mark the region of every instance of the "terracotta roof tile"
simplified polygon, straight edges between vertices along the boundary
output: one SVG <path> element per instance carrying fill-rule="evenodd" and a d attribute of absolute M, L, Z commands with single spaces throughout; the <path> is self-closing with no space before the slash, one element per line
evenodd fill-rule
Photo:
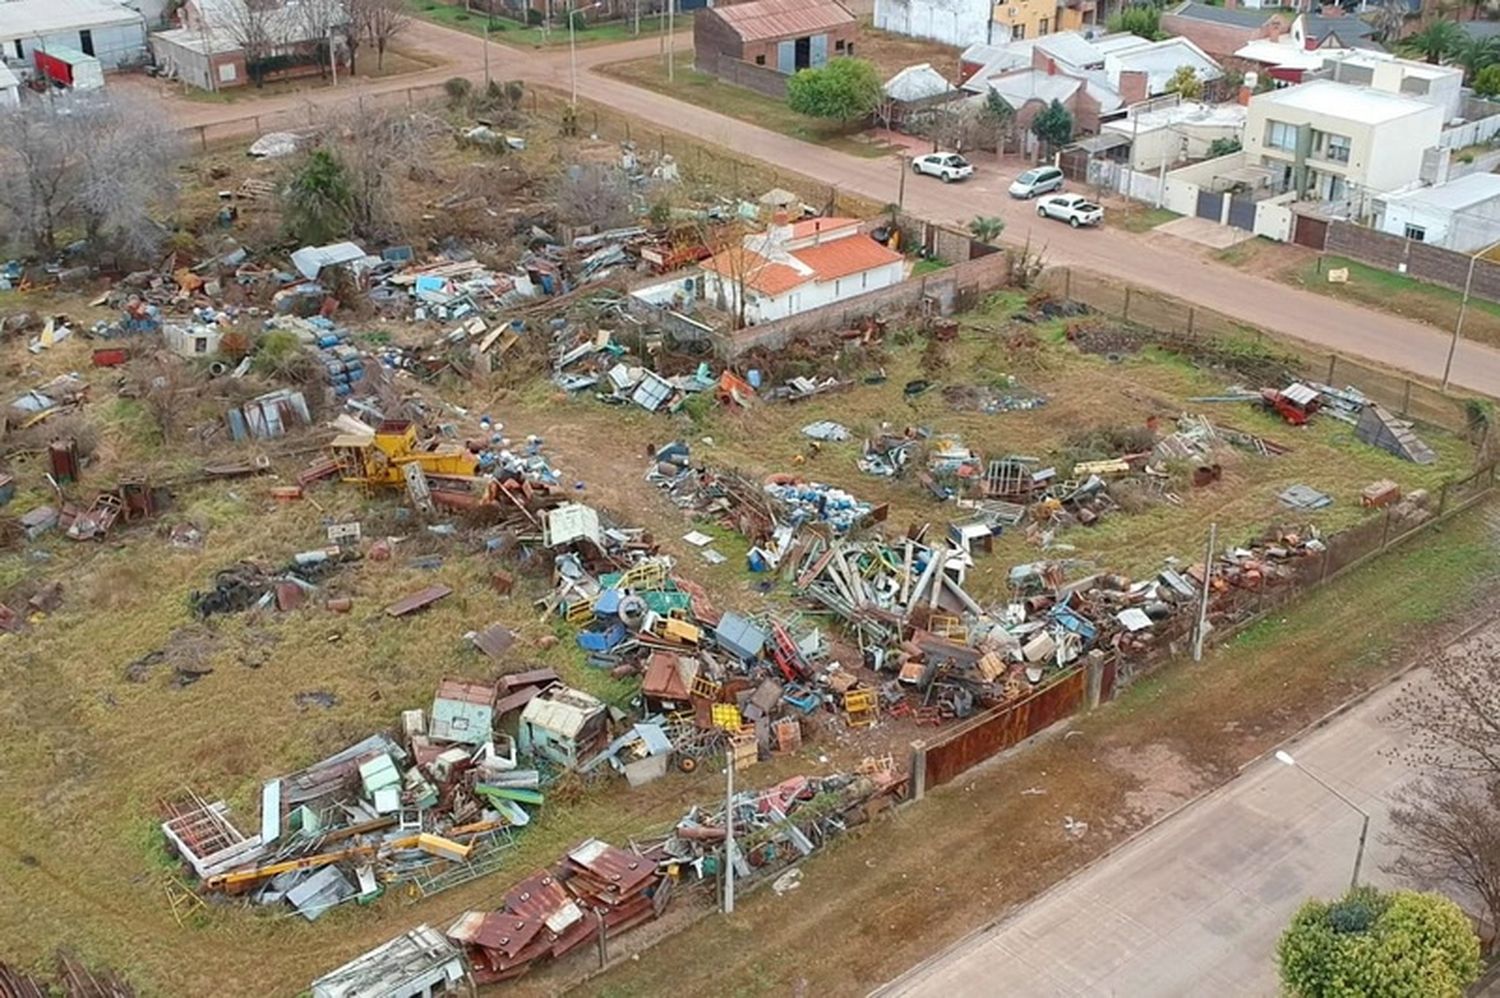
<path fill-rule="evenodd" d="M 788 265 L 772 261 L 748 249 L 732 248 L 704 261 L 702 265 L 704 269 L 712 271 L 734 282 L 742 281 L 746 288 L 771 297 L 777 296 L 798 287 L 812 279 Z"/>
<path fill-rule="evenodd" d="M 828 233 L 859 225 L 859 220 L 854 218 L 840 217 L 816 217 L 795 222 L 792 226 L 792 239 L 801 239 L 810 237 L 820 232 Z"/>
<path fill-rule="evenodd" d="M 903 260 L 900 254 L 864 235 L 857 235 L 832 240 L 792 252 L 793 256 L 815 271 L 818 280 L 829 281 Z"/>

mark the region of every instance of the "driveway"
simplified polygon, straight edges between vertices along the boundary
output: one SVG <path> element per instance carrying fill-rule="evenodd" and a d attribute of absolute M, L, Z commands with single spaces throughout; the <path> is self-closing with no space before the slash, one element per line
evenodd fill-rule
<path fill-rule="evenodd" d="M 1030 205 L 1007 198 L 1005 191 L 1017 167 L 982 164 L 970 183 L 945 185 L 931 178 L 908 178 L 903 204 L 910 213 L 938 222 L 964 227 L 977 215 L 998 215 L 1006 220 L 1005 242 L 1041 247 L 1049 264 L 1070 266 L 1183 298 L 1235 318 L 1318 346 L 1436 379 L 1441 379 L 1450 335 L 1427 325 L 1353 306 L 1265 279 L 1204 258 L 1197 249 L 1166 236 L 1133 234 L 1116 229 L 1078 230 L 1038 219 Z M 814 145 L 603 76 L 593 67 L 660 53 L 664 42 L 659 36 L 579 50 L 576 69 L 580 97 L 670 129 L 797 172 L 882 204 L 898 200 L 903 162 L 897 158 L 859 158 Z M 357 85 L 225 105 L 170 101 L 166 112 L 185 127 L 241 121 L 247 133 L 255 128 L 248 116 L 329 105 L 369 94 L 435 84 L 455 74 L 483 79 L 484 43 L 479 37 L 415 20 L 402 40 L 403 46 L 441 54 L 448 64 L 431 71 Z M 517 49 L 491 42 L 489 63 L 492 79 L 516 79 L 568 91 L 574 70 L 567 50 Z M 1500 397 L 1500 350 L 1469 342 L 1460 342 L 1453 366 L 1453 382 L 1460 387 Z M 690 34 L 678 33 L 679 53 L 691 47 Z"/>
<path fill-rule="evenodd" d="M 1360 825 L 1359 816 L 1301 772 L 1268 758 L 1108 857 L 1055 887 L 1005 921 L 935 957 L 875 993 L 882 998 L 976 998 L 993 995 L 1060 996 L 1271 996 L 1278 992 L 1274 946 L 1295 910 L 1310 896 L 1335 897 L 1348 888 Z M 1380 721 L 1402 686 L 1392 685 L 1288 750 L 1295 758 L 1373 815 L 1360 882 L 1394 886 L 1378 867 L 1392 852 L 1382 844 L 1391 793 L 1413 774 L 1386 754 L 1403 736 Z M 1422 683 L 1424 672 L 1416 672 L 1407 682 Z"/>

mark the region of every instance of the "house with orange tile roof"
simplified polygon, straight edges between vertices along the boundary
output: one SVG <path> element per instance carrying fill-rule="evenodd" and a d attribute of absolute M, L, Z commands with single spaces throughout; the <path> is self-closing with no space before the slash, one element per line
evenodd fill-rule
<path fill-rule="evenodd" d="M 789 222 L 785 213 L 780 211 L 766 231 L 746 236 L 740 244 L 703 261 L 703 298 L 708 304 L 728 314 L 742 317 L 747 326 L 783 318 L 898 283 L 907 276 L 905 258 L 862 232 L 858 218 L 821 217 Z"/>

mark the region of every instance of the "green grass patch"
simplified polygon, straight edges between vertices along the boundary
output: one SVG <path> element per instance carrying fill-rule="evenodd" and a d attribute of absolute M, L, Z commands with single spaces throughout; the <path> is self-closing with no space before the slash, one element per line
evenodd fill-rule
<path fill-rule="evenodd" d="M 1183 216 L 1164 208 L 1141 208 L 1133 203 L 1129 208 L 1106 213 L 1106 220 L 1110 225 L 1135 233 L 1144 233 Z"/>
<path fill-rule="evenodd" d="M 936 258 L 924 258 L 916 261 L 911 272 L 911 277 L 919 277 L 942 270 L 950 266 L 949 262 Z"/>
<path fill-rule="evenodd" d="M 481 11 L 467 11 L 460 5 L 436 2 L 432 0 L 408 0 L 408 10 L 414 17 L 481 37 L 488 33 L 491 38 L 504 44 L 533 46 L 537 48 L 568 47 L 570 40 L 565 18 L 548 30 L 501 16 L 487 16 Z M 603 22 L 586 22 L 575 29 L 573 42 L 580 47 L 615 43 L 661 34 L 663 19 L 659 16 L 641 16 L 638 35 L 633 19 Z M 684 29 L 690 25 L 690 20 L 683 19 L 678 26 Z"/>

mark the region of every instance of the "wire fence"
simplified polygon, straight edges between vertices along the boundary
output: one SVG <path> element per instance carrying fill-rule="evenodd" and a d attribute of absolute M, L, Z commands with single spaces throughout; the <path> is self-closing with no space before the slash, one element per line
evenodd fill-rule
<path fill-rule="evenodd" d="M 1075 274 L 1069 267 L 1049 269 L 1042 277 L 1043 287 L 1056 294 L 1150 330 L 1165 343 L 1191 352 L 1195 345 L 1249 354 L 1258 353 L 1285 360 L 1298 376 L 1336 386 L 1349 385 L 1403 417 L 1460 434 L 1471 432 L 1471 396 L 1444 391 L 1424 381 L 1337 352 L 1322 350 L 1294 339 L 1274 334 L 1204 307 L 1162 293 L 1106 280 L 1095 274 Z"/>

